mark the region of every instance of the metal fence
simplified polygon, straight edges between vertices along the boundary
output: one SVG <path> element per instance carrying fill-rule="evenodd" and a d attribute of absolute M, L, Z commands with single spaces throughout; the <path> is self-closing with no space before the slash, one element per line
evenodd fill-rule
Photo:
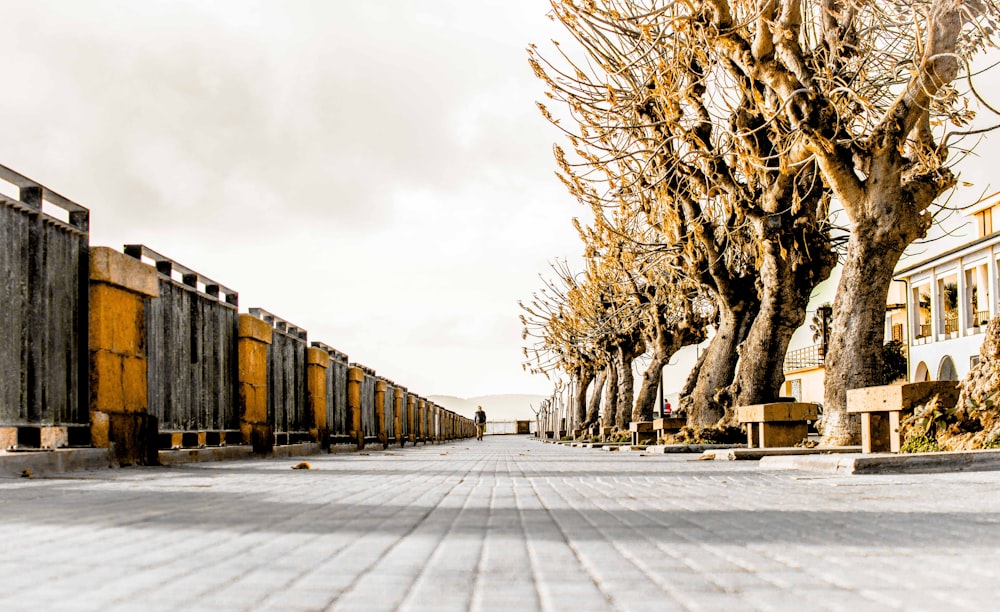
<path fill-rule="evenodd" d="M 786 372 L 824 365 L 825 360 L 821 345 L 814 345 L 788 351 L 785 357 L 783 371 Z"/>
<path fill-rule="evenodd" d="M 0 179 L 18 189 L 18 198 L 0 196 L 0 308 L 5 330 L 0 335 L 0 424 L 15 425 L 42 424 L 83 424 L 89 421 L 88 392 L 89 361 L 88 314 L 89 278 L 89 210 L 4 166 L 0 166 Z"/>
<path fill-rule="evenodd" d="M 238 293 L 142 245 L 126 245 L 124 250 L 127 255 L 155 266 L 159 273 L 159 296 L 146 307 L 148 406 L 149 413 L 158 417 L 160 430 L 200 431 L 213 430 L 238 430 L 240 419 L 238 407 Z"/>

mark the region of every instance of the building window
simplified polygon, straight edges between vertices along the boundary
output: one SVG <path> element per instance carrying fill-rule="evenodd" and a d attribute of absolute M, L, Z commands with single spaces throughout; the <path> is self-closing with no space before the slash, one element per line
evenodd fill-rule
<path fill-rule="evenodd" d="M 914 325 L 916 338 L 923 338 L 931 335 L 931 297 L 929 284 L 913 288 L 913 302 L 916 304 Z"/>
<path fill-rule="evenodd" d="M 983 237 L 993 233 L 992 222 L 992 209 L 990 208 L 976 214 L 978 237 Z"/>
<path fill-rule="evenodd" d="M 898 323 L 891 326 L 891 339 L 900 343 L 904 343 L 903 332 L 903 323 Z"/>
<path fill-rule="evenodd" d="M 978 355 L 972 355 L 974 356 L 970 356 L 970 369 L 974 368 L 979 364 L 980 360 L 980 356 Z"/>
<path fill-rule="evenodd" d="M 802 383 L 801 379 L 792 379 L 787 382 L 786 388 L 786 392 L 789 397 L 793 397 L 796 401 L 800 401 L 802 396 L 801 393 Z"/>

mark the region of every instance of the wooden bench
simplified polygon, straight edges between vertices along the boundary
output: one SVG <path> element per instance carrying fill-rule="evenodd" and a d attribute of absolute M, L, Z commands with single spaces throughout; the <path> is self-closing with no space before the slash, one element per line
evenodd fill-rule
<path fill-rule="evenodd" d="M 663 418 L 654 419 L 653 424 L 653 428 L 656 433 L 658 439 L 662 438 L 669 434 L 673 434 L 677 432 L 686 425 L 686 417 L 665 417 Z"/>
<path fill-rule="evenodd" d="M 654 430 L 654 421 L 634 421 L 629 423 L 629 431 L 631 432 L 632 442 L 633 445 L 643 444 L 651 440 L 656 441 L 656 434 Z"/>
<path fill-rule="evenodd" d="M 936 395 L 943 406 L 952 407 L 957 401 L 959 392 L 957 381 L 929 381 L 921 382 L 861 388 L 847 391 L 847 413 L 861 415 L 862 453 L 888 452 L 897 453 L 901 446 L 900 423 L 904 413 L 910 413 L 917 406 L 925 403 Z"/>
<path fill-rule="evenodd" d="M 747 443 L 749 448 L 767 448 L 792 447 L 808 437 L 808 421 L 815 420 L 818 415 L 818 405 L 813 403 L 789 402 L 777 402 L 737 407 L 737 419 L 745 426 L 747 434 Z"/>

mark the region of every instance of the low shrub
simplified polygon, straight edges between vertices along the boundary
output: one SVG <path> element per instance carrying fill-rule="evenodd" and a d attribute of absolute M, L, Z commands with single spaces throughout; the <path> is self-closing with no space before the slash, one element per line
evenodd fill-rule
<path fill-rule="evenodd" d="M 900 449 L 900 453 L 916 453 L 937 452 L 943 450 L 935 438 L 930 436 L 925 433 L 916 433 L 907 437 L 902 444 Z"/>

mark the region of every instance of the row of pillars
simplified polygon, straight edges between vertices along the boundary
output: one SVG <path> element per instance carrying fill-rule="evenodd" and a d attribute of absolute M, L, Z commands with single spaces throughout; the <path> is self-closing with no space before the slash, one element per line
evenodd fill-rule
<path fill-rule="evenodd" d="M 158 296 L 158 277 L 155 268 L 111 249 L 98 247 L 91 249 L 90 332 L 90 407 L 92 444 L 105 448 L 114 443 L 116 458 L 122 464 L 157 463 L 157 420 L 148 414 L 145 308 L 147 301 Z M 267 363 L 268 347 L 272 341 L 272 327 L 267 322 L 248 314 L 240 314 L 238 332 L 238 371 L 240 426 L 243 443 L 252 445 L 255 453 L 266 454 L 272 451 L 275 438 L 268 412 Z M 376 433 L 384 448 L 391 444 L 442 442 L 475 435 L 473 421 L 398 388 L 394 390 L 395 435 L 391 440 L 385 425 L 385 396 L 390 387 L 386 380 L 377 380 L 375 386 Z M 330 434 L 327 419 L 327 370 L 332 360 L 325 349 L 310 347 L 306 356 L 306 400 L 312 423 L 310 433 L 313 440 L 327 446 Z M 350 435 L 360 450 L 366 444 L 362 418 L 361 386 L 366 373 L 360 366 L 348 369 L 347 400 L 351 426 Z M 405 416 L 408 434 L 405 441 L 402 433 Z"/>

